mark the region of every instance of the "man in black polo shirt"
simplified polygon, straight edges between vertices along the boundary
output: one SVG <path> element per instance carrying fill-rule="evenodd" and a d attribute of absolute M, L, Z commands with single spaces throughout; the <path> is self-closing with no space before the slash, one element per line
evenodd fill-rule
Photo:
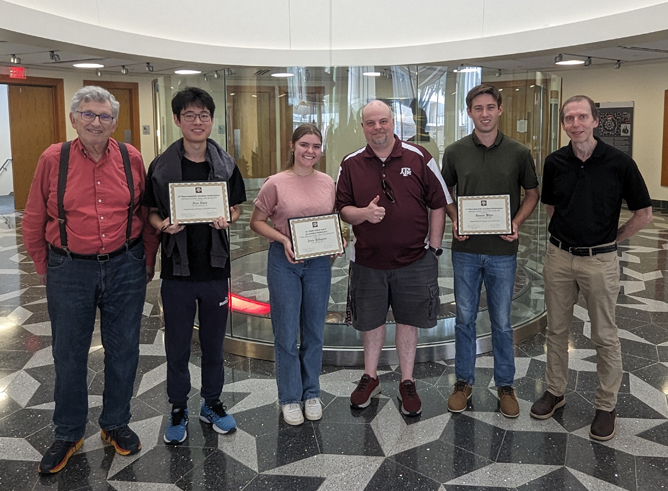
<path fill-rule="evenodd" d="M 491 326 L 494 361 L 494 379 L 499 399 L 500 412 L 509 419 L 519 416 L 520 409 L 513 390 L 515 371 L 513 333 L 510 317 L 517 263 L 519 228 L 530 215 L 538 202 L 538 183 L 530 150 L 520 143 L 504 135 L 498 128 L 498 120 L 503 111 L 501 94 L 495 86 L 483 84 L 471 89 L 466 98 L 468 115 L 472 119 L 475 129 L 471 134 L 448 146 L 444 153 L 442 170 L 443 178 L 449 187 L 457 186 L 457 196 L 509 195 L 512 220 L 512 233 L 508 235 L 489 234 L 483 235 L 459 235 L 457 215 L 451 216 L 453 225 L 452 259 L 456 308 L 455 343 L 455 374 L 457 380 L 448 401 L 448 409 L 452 412 L 462 412 L 467 408 L 475 378 L 476 342 L 476 325 L 483 281 L 486 288 L 487 304 Z M 522 188 L 526 194 L 522 200 Z"/>
<path fill-rule="evenodd" d="M 544 264 L 545 295 L 548 320 L 546 381 L 548 390 L 531 407 L 531 417 L 545 420 L 566 403 L 564 395 L 568 376 L 568 339 L 573 316 L 573 307 L 581 291 L 585 299 L 591 323 L 591 338 L 596 348 L 599 383 L 595 395 L 596 413 L 590 429 L 590 438 L 603 441 L 611 439 L 615 432 L 617 395 L 622 379 L 621 349 L 615 321 L 615 308 L 619 290 L 619 259 L 616 252 L 618 243 L 632 236 L 652 220 L 651 201 L 644 181 L 634 161 L 625 154 L 596 138 L 592 133 L 599 123 L 596 105 L 589 97 L 578 95 L 566 100 L 560 112 L 560 122 L 572 142 L 546 157 L 543 178 L 542 200 L 551 219 L 549 226 L 550 238 Z M 618 225 L 623 198 L 634 215 L 623 226 Z"/>

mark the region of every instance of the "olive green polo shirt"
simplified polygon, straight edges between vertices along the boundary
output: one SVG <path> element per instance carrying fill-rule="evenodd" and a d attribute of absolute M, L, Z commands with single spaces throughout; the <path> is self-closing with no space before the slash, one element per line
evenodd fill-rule
<path fill-rule="evenodd" d="M 442 175 L 448 187 L 456 187 L 457 196 L 466 196 L 510 194 L 511 214 L 514 218 L 520 206 L 521 188 L 532 189 L 538 186 L 534 163 L 529 148 L 498 131 L 497 137 L 491 148 L 481 144 L 474 132 L 447 147 L 443 156 Z M 497 235 L 475 235 L 464 241 L 452 240 L 452 251 L 494 255 L 509 255 L 517 253 L 519 241 L 507 242 Z"/>

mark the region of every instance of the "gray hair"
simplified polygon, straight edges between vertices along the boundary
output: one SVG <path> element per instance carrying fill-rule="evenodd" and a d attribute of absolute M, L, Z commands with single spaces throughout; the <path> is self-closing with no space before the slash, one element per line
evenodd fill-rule
<path fill-rule="evenodd" d="M 78 90 L 73 97 L 71 105 L 71 113 L 76 113 L 82 103 L 94 101 L 95 102 L 102 103 L 109 102 L 111 105 L 113 118 L 118 118 L 120 104 L 112 94 L 105 89 L 98 86 L 85 86 Z"/>

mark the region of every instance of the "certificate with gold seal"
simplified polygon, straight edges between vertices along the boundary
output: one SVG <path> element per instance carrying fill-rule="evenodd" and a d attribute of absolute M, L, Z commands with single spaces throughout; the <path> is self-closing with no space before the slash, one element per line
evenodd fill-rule
<path fill-rule="evenodd" d="M 459 235 L 472 235 L 495 234 L 500 235 L 513 233 L 511 217 L 510 195 L 496 195 L 464 196 L 458 197 L 458 231 Z"/>
<path fill-rule="evenodd" d="M 344 252 L 342 235 L 338 213 L 331 214 L 288 219 L 291 236 L 295 261 L 328 255 L 341 254 Z"/>
<path fill-rule="evenodd" d="M 227 182 L 222 181 L 218 182 L 182 182 L 169 184 L 170 212 L 172 223 L 176 221 L 180 224 L 209 223 L 222 215 L 229 223 L 230 215 Z"/>

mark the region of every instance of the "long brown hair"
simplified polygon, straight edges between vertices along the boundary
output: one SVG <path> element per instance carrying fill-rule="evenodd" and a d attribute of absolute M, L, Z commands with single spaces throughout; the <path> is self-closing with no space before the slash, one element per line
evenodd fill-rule
<path fill-rule="evenodd" d="M 296 128 L 293 133 L 291 140 L 293 147 L 303 136 L 311 134 L 317 136 L 322 144 L 323 139 L 321 132 L 317 126 L 311 123 L 305 123 Z M 287 161 L 286 161 L 284 169 L 286 170 L 291 168 L 294 164 L 294 151 L 291 151 Z"/>

